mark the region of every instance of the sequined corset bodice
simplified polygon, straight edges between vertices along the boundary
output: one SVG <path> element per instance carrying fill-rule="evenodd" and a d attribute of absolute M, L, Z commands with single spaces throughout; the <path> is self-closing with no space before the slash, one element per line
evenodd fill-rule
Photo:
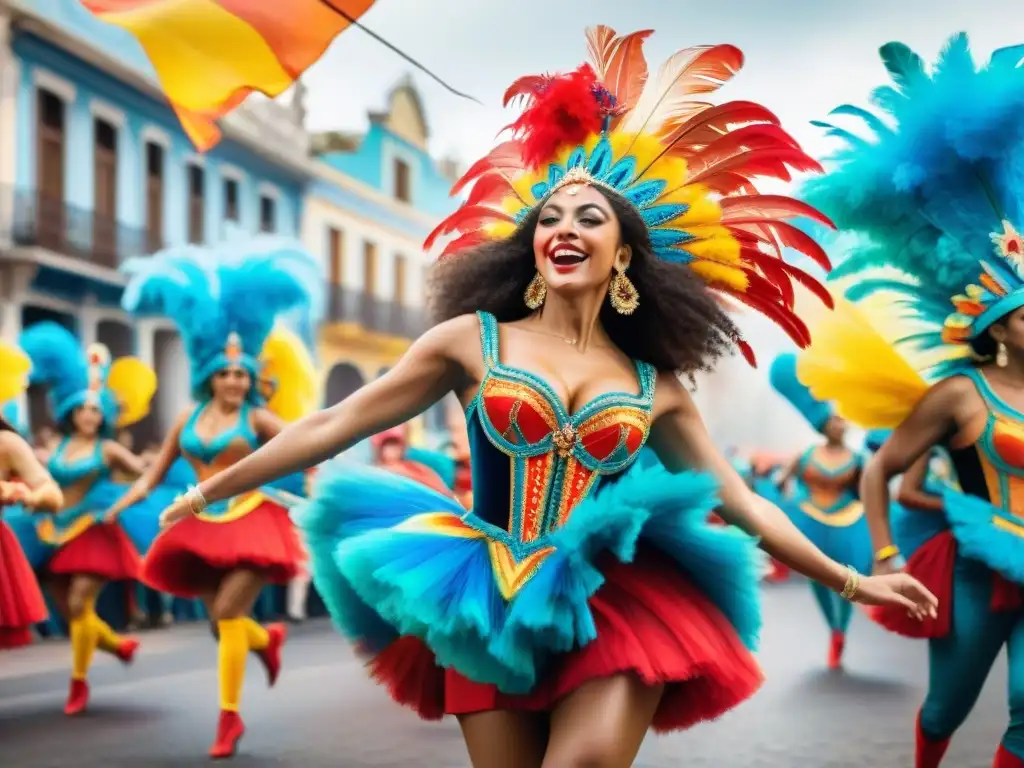
<path fill-rule="evenodd" d="M 973 446 L 951 451 L 957 478 L 964 492 L 984 498 L 1005 512 L 1024 518 L 1024 414 L 1007 403 L 994 391 L 980 371 L 973 369 L 966 374 L 974 383 L 988 410 L 984 431 Z"/>
<path fill-rule="evenodd" d="M 847 505 L 856 499 L 856 486 L 862 466 L 862 458 L 853 452 L 847 460 L 835 465 L 824 464 L 817 456 L 817 452 L 812 447 L 802 456 L 798 471 L 798 475 L 806 488 L 811 501 L 821 510 L 833 510 L 838 507 Z"/>
<path fill-rule="evenodd" d="M 258 447 L 259 441 L 250 424 L 250 408 L 244 403 L 239 412 L 238 420 L 235 425 L 206 440 L 200 437 L 196 430 L 196 424 L 205 406 L 201 405 L 196 407 L 181 432 L 179 443 L 181 452 L 201 479 L 229 466 Z"/>
<path fill-rule="evenodd" d="M 105 463 L 102 451 L 103 445 L 101 440 L 97 440 L 94 450 L 89 454 L 70 461 L 65 458 L 65 453 L 70 438 L 64 438 L 50 457 L 47 464 L 49 473 L 60 487 L 65 489 L 88 478 L 98 480 L 108 475 L 109 470 Z"/>
<path fill-rule="evenodd" d="M 597 396 L 572 415 L 548 383 L 537 375 L 501 363 L 497 321 L 491 314 L 479 313 L 486 375 L 466 413 L 472 457 L 474 509 L 465 519 L 472 525 L 483 526 L 489 534 L 508 543 L 514 550 L 525 551 L 541 546 L 546 537 L 566 522 L 575 507 L 605 482 L 612 482 L 634 463 L 649 434 L 656 378 L 654 367 L 637 362 L 638 393 L 609 393 Z"/>

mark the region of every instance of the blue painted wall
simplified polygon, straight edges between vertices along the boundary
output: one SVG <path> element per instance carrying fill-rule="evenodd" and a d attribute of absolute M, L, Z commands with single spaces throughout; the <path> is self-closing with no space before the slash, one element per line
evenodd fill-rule
<path fill-rule="evenodd" d="M 340 152 L 328 153 L 320 157 L 322 162 L 392 197 L 395 193 L 394 158 L 403 159 L 411 167 L 411 206 L 419 210 L 439 217 L 449 214 L 456 206 L 449 196 L 451 183 L 439 173 L 431 156 L 419 148 L 394 134 L 378 123 L 372 123 L 358 150 L 350 153 Z"/>
<path fill-rule="evenodd" d="M 196 158 L 194 150 L 168 106 L 87 65 L 70 54 L 28 33 L 18 33 L 12 48 L 22 65 L 19 85 L 16 184 L 24 191 L 35 188 L 37 138 L 35 134 L 36 92 L 34 72 L 40 68 L 74 84 L 76 90 L 74 103 L 67 106 L 65 117 L 66 141 L 65 186 L 67 203 L 86 210 L 93 209 L 93 120 L 91 105 L 94 99 L 124 112 L 127 122 L 118 137 L 118 219 L 124 225 L 142 229 L 145 225 L 145 198 L 143 191 L 145 168 L 145 130 L 151 126 L 170 136 L 171 144 L 165 155 L 164 242 L 173 246 L 187 241 L 188 160 Z M 227 164 L 242 171 L 240 190 L 240 228 L 255 232 L 259 226 L 259 186 L 266 181 L 278 190 L 277 231 L 283 235 L 298 235 L 305 179 L 226 139 L 203 157 L 206 206 L 204 228 L 207 242 L 217 242 L 227 235 L 231 226 L 224 223 L 223 169 Z M 49 0 L 48 5 L 62 5 L 56 0 Z"/>

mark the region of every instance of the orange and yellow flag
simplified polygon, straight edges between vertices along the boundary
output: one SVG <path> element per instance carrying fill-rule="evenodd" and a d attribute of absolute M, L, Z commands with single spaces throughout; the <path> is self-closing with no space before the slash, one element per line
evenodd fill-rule
<path fill-rule="evenodd" d="M 375 0 L 80 0 L 98 18 L 127 30 L 138 40 L 153 65 L 165 93 L 188 136 L 200 151 L 208 150 L 221 139 L 216 123 L 255 90 L 274 98 L 289 88 L 298 77 L 322 55 L 332 40 L 374 4 Z"/>

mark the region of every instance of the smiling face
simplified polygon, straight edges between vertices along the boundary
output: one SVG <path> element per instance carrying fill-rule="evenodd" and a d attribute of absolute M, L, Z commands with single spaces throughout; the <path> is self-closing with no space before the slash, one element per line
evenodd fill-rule
<path fill-rule="evenodd" d="M 571 185 L 556 191 L 546 202 L 540 212 L 533 239 L 536 268 L 550 290 L 556 293 L 574 294 L 589 291 L 606 291 L 617 261 L 621 268 L 628 267 L 629 251 L 621 247 L 621 232 L 618 220 L 606 198 L 593 187 L 585 185 Z"/>
<path fill-rule="evenodd" d="M 230 407 L 240 407 L 249 393 L 252 384 L 250 374 L 240 366 L 230 366 L 219 371 L 212 377 L 211 388 L 214 399 Z"/>
<path fill-rule="evenodd" d="M 71 417 L 72 426 L 76 432 L 85 437 L 93 437 L 97 435 L 102 426 L 103 420 L 103 415 L 99 408 L 91 404 L 85 404 L 74 410 Z"/>
<path fill-rule="evenodd" d="M 1020 308 L 1008 314 L 990 327 L 989 332 L 994 341 L 1004 343 L 1008 353 L 1019 359 L 1024 357 L 1024 308 Z"/>

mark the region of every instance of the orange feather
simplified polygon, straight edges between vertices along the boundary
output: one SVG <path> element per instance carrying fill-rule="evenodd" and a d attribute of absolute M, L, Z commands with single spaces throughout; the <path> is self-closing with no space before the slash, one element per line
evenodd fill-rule
<path fill-rule="evenodd" d="M 423 246 L 425 250 L 429 250 L 439 236 L 458 231 L 466 231 L 479 228 L 485 224 L 495 220 L 513 222 L 513 217 L 506 212 L 483 205 L 469 205 L 465 204 L 437 225 L 426 239 Z"/>
<path fill-rule="evenodd" d="M 666 124 L 663 139 L 666 144 L 675 144 L 681 147 L 706 146 L 726 134 L 736 125 L 754 123 L 764 123 L 778 126 L 780 122 L 776 116 L 766 108 L 753 102 L 743 101 L 733 101 L 718 105 L 712 105 L 678 123 L 670 121 Z"/>
<path fill-rule="evenodd" d="M 521 143 L 515 139 L 500 144 L 493 149 L 484 157 L 475 162 L 455 184 L 450 193 L 453 196 L 457 195 L 465 186 L 484 174 L 491 171 L 499 171 L 512 175 L 522 172 L 523 162 L 521 152 Z"/>
<path fill-rule="evenodd" d="M 548 75 L 527 75 L 519 78 L 512 83 L 506 90 L 503 97 L 503 106 L 507 107 L 517 99 L 523 99 L 528 102 L 532 100 L 543 87 L 549 83 L 552 78 Z"/>
<path fill-rule="evenodd" d="M 648 78 L 647 63 L 642 50 L 644 41 L 652 34 L 654 30 L 643 30 L 621 37 L 612 29 L 603 25 L 586 29 L 586 34 L 588 53 L 598 78 L 609 92 L 615 96 L 619 108 L 624 111 L 632 109 L 640 97 Z"/>
<path fill-rule="evenodd" d="M 787 196 L 757 194 L 724 198 L 720 202 L 723 224 L 744 219 L 761 218 L 766 219 L 809 218 L 834 229 L 835 225 L 826 215 L 806 203 Z"/>
<path fill-rule="evenodd" d="M 662 65 L 654 79 L 649 79 L 635 107 L 623 117 L 620 128 L 627 133 L 660 133 L 667 124 L 678 122 L 700 110 L 704 105 L 694 103 L 689 97 L 696 94 L 713 92 L 732 77 L 743 65 L 743 53 L 732 45 L 718 45 L 689 48 L 674 54 Z"/>

